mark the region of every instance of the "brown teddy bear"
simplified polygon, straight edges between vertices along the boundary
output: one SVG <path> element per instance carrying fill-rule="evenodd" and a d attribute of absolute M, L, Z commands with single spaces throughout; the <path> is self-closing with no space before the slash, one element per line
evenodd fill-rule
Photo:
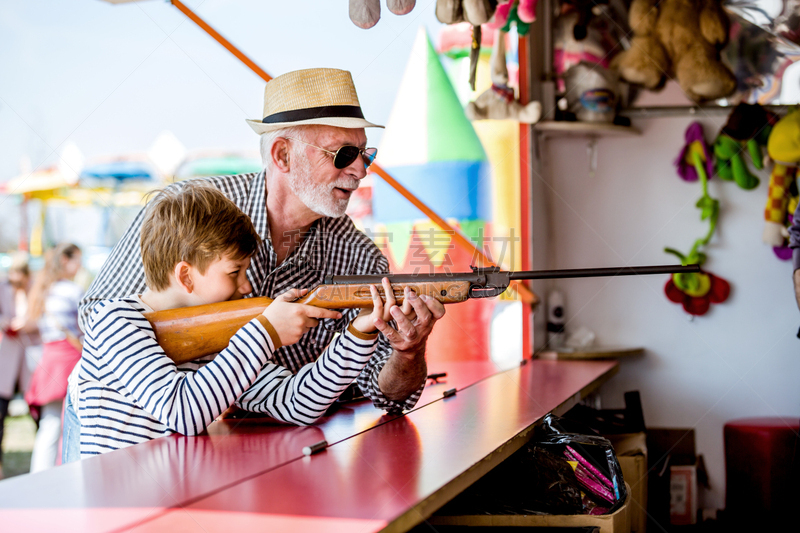
<path fill-rule="evenodd" d="M 629 22 L 634 33 L 630 48 L 614 58 L 612 65 L 626 81 L 642 85 L 651 90 L 662 87 L 666 77 L 675 77 L 686 95 L 696 101 L 719 99 L 729 95 L 736 89 L 736 79 L 728 68 L 721 63 L 719 52 L 727 42 L 729 21 L 716 0 L 633 0 L 629 12 Z"/>

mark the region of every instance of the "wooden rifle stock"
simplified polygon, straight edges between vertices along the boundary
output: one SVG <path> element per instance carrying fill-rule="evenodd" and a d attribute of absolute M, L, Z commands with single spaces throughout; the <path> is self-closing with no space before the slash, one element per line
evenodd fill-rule
<path fill-rule="evenodd" d="M 263 312 L 273 300 L 265 297 L 256 297 L 211 304 L 153 312 L 143 314 L 152 326 L 158 342 L 168 357 L 178 364 L 219 352 L 226 348 L 231 338 L 240 328 Z M 328 309 L 364 308 L 373 306 L 369 284 L 332 284 L 317 286 L 296 302 Z M 446 304 L 464 301 L 469 298 L 470 281 L 421 281 L 413 283 L 393 284 L 393 291 L 399 306 L 404 300 L 404 287 L 408 286 L 419 295 L 428 295 Z M 376 285 L 381 296 L 385 300 L 383 287 Z"/>

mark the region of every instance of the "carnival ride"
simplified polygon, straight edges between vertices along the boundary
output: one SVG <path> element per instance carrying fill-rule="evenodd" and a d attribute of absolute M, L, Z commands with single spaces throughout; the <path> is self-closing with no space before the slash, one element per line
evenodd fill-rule
<path fill-rule="evenodd" d="M 87 251 L 85 265 L 91 273 L 98 271 L 111 249 L 147 200 L 148 193 L 161 188 L 172 182 L 213 175 L 224 175 L 259 171 L 262 166 L 257 154 L 247 152 L 200 150 L 188 154 L 177 150 L 182 159 L 175 165 L 165 166 L 158 156 L 158 149 L 147 154 L 129 154 L 93 159 L 84 164 L 78 159 L 69 166 L 60 165 L 21 174 L 0 184 L 0 194 L 10 198 L 19 210 L 19 234 L 15 247 L 30 254 L 36 264 L 46 248 L 63 241 L 75 242 Z M 0 268 L 5 263 L 0 256 Z"/>

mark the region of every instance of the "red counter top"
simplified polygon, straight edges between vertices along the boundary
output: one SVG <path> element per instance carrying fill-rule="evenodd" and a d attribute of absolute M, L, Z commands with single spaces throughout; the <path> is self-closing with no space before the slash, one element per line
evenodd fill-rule
<path fill-rule="evenodd" d="M 564 411 L 618 370 L 615 361 L 531 361 L 526 366 L 499 373 L 490 363 L 451 363 L 431 371 L 448 371 L 446 383 L 428 386 L 416 409 L 402 416 L 386 416 L 366 402 L 346 404 L 314 427 L 289 426 L 269 420 L 229 420 L 213 423 L 207 435 L 196 437 L 170 436 L 40 473 L 0 482 L 0 522 L 10 530 L 43 531 L 181 530 L 228 531 L 237 527 L 268 527 L 270 531 L 314 529 L 357 531 L 404 530 L 415 525 L 523 444 L 531 427 L 549 411 Z M 325 439 L 330 445 L 326 451 L 308 458 L 301 455 L 303 447 Z M 458 388 L 458 395 L 442 400 L 443 390 Z"/>

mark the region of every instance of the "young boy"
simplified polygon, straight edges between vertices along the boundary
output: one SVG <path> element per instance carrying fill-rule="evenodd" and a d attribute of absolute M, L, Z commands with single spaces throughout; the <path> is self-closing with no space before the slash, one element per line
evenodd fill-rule
<path fill-rule="evenodd" d="M 163 190 L 148 207 L 142 227 L 141 251 L 148 288 L 143 294 L 103 301 L 93 309 L 88 324 L 78 378 L 78 415 L 80 419 L 80 453 L 82 458 L 129 446 L 175 432 L 186 435 L 198 435 L 219 415 L 233 405 L 302 426 L 316 421 L 356 377 L 371 357 L 377 344 L 375 321 L 391 319 L 375 287 L 371 287 L 374 307 L 362 311 L 313 364 L 306 365 L 296 374 L 269 361 L 279 346 L 293 344 L 321 318 L 341 318 L 341 313 L 290 302 L 307 292 L 293 289 L 282 295 L 234 335 L 226 349 L 214 356 L 177 366 L 164 353 L 143 313 L 228 300 L 246 295 L 252 290 L 245 273 L 260 241 L 250 219 L 218 190 L 188 183 L 177 190 Z"/>

